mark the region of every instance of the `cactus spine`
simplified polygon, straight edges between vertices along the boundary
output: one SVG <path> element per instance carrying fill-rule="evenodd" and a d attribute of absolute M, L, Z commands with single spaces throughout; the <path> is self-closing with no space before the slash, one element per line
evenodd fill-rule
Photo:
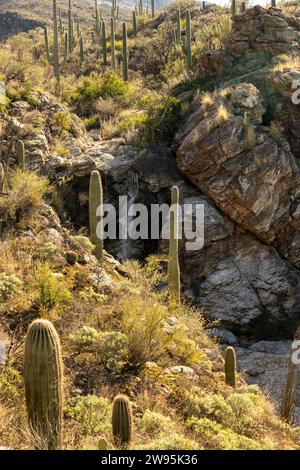
<path fill-rule="evenodd" d="M 107 63 L 107 48 L 106 31 L 106 26 L 104 20 L 102 23 L 102 46 L 103 64 L 106 65 Z"/>
<path fill-rule="evenodd" d="M 115 25 L 114 18 L 111 18 L 111 65 L 113 70 L 117 69 L 116 68 L 115 48 Z"/>
<path fill-rule="evenodd" d="M 83 38 L 81 35 L 79 40 L 80 52 L 80 66 L 82 66 L 84 59 L 84 45 Z"/>
<path fill-rule="evenodd" d="M 179 307 L 180 303 L 180 274 L 178 241 L 179 227 L 179 190 L 177 186 L 172 187 L 171 196 L 170 221 L 169 250 L 168 275 L 168 286 L 170 298 L 170 305 L 173 305 L 174 301 Z"/>
<path fill-rule="evenodd" d="M 181 43 L 181 16 L 180 9 L 177 9 L 176 16 L 176 36 L 177 44 L 180 45 Z"/>
<path fill-rule="evenodd" d="M 282 418 L 289 422 L 293 421 L 292 420 L 293 410 L 295 390 L 296 389 L 295 385 L 296 365 L 293 361 L 292 356 L 294 349 L 292 348 L 289 360 L 288 369 L 287 381 L 284 398 L 282 405 Z M 300 328 L 299 326 L 294 336 L 294 341 L 300 341 Z"/>
<path fill-rule="evenodd" d="M 54 32 L 54 36 L 53 57 L 53 65 L 54 73 L 56 80 L 56 94 L 59 95 L 60 93 L 60 71 L 59 50 L 59 44 L 58 31 L 57 10 L 57 4 L 56 0 L 53 0 L 53 14 Z"/>
<path fill-rule="evenodd" d="M 127 41 L 127 26 L 125 22 L 123 24 L 123 45 L 122 49 L 123 67 L 123 77 L 124 81 L 128 81 L 128 60 Z"/>
<path fill-rule="evenodd" d="M 230 346 L 226 348 L 225 355 L 225 378 L 226 384 L 231 386 L 231 387 L 235 388 L 236 380 L 235 376 L 236 372 L 236 355 L 235 351 L 233 347 Z"/>
<path fill-rule="evenodd" d="M 190 12 L 191 11 L 187 10 L 186 15 L 186 40 L 185 49 L 186 63 L 187 71 L 190 71 L 192 67 L 192 62 L 191 43 L 191 19 Z"/>
<path fill-rule="evenodd" d="M 122 448 L 126 448 L 130 444 L 132 432 L 132 418 L 131 405 L 129 400 L 126 396 L 118 395 L 114 400 L 113 404 L 112 419 L 112 429 L 114 441 L 117 446 Z"/>
<path fill-rule="evenodd" d="M 51 62 L 51 60 L 49 48 L 49 42 L 48 29 L 46 25 L 44 28 L 44 32 L 45 50 L 48 63 L 49 65 Z"/>
<path fill-rule="evenodd" d="M 16 145 L 16 152 L 17 162 L 19 167 L 23 172 L 25 169 L 25 150 L 23 141 L 19 140 Z"/>
<path fill-rule="evenodd" d="M 133 35 L 136 36 L 137 34 L 137 20 L 136 13 L 137 12 L 133 11 L 132 16 L 132 21 Z"/>
<path fill-rule="evenodd" d="M 155 14 L 155 0 L 151 0 L 151 17 L 154 18 Z"/>
<path fill-rule="evenodd" d="M 24 373 L 27 411 L 30 426 L 33 431 L 46 443 L 49 450 L 55 450 L 61 447 L 62 416 L 63 398 L 63 369 L 60 343 L 58 335 L 54 327 L 50 321 L 39 319 L 33 322 L 30 326 L 26 337 L 25 348 L 25 356 Z"/>
<path fill-rule="evenodd" d="M 103 206 L 103 191 L 101 179 L 100 175 L 98 171 L 93 171 L 90 178 L 89 197 L 89 213 L 90 233 L 92 242 L 95 247 L 95 255 L 99 262 L 101 263 L 103 259 L 103 239 L 97 236 L 97 225 L 99 218 L 97 215 L 97 209 L 102 208 Z"/>

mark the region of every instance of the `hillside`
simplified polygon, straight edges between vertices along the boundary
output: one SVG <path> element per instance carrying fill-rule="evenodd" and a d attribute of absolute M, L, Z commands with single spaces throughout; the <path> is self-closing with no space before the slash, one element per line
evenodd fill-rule
<path fill-rule="evenodd" d="M 71 2 L 74 19 L 80 15 L 80 26 L 67 21 L 67 2 L 59 1 L 63 14 L 55 29 L 52 23 L 52 0 L 24 7 L 16 0 L 0 6 L 0 14 L 15 13 L 34 22 L 29 32 L 14 34 L 0 44 L 0 79 L 6 87 L 0 98 L 0 449 L 74 449 L 259 450 L 300 449 L 300 421 L 299 371 L 291 356 L 292 340 L 298 338 L 300 289 L 299 229 L 300 219 L 298 111 L 293 81 L 300 79 L 300 21 L 296 12 L 256 6 L 245 10 L 238 3 L 236 11 L 209 5 L 201 6 L 190 0 L 173 3 L 152 15 L 137 10 L 135 26 L 131 10 L 121 10 L 120 18 L 112 21 L 108 10 L 97 24 L 93 3 L 82 10 L 82 2 Z M 96 233 L 104 214 L 96 209 L 107 210 L 116 209 L 111 235 L 103 241 Z M 176 231 L 180 212 L 199 238 L 196 249 L 187 230 L 177 244 Z M 153 219 L 152 207 L 165 204 L 171 227 L 164 238 L 162 219 Z M 128 204 L 125 223 L 120 209 L 122 196 Z M 204 225 L 198 226 L 198 207 L 203 209 Z M 168 205 L 178 199 L 179 206 L 172 212 Z"/>

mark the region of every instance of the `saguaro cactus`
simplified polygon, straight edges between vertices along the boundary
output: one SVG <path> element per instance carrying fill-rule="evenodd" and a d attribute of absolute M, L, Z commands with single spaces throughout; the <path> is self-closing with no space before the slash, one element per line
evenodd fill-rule
<path fill-rule="evenodd" d="M 115 48 L 115 25 L 114 18 L 111 18 L 111 65 L 113 70 L 117 69 L 116 68 Z"/>
<path fill-rule="evenodd" d="M 130 444 L 132 433 L 132 418 L 131 405 L 129 400 L 126 396 L 122 395 L 118 395 L 114 400 L 113 404 L 112 419 L 112 429 L 114 441 L 117 446 L 122 448 L 126 448 Z"/>
<path fill-rule="evenodd" d="M 63 400 L 63 369 L 60 343 L 58 335 L 54 327 L 50 321 L 39 319 L 33 322 L 30 326 L 26 337 L 25 348 L 25 358 L 24 373 L 27 411 L 30 426 L 34 433 L 40 438 L 42 442 L 50 450 L 55 450 L 61 447 L 62 416 Z"/>
<path fill-rule="evenodd" d="M 292 348 L 289 360 L 288 369 L 287 382 L 286 386 L 285 393 L 282 405 L 282 418 L 289 422 L 293 421 L 292 420 L 293 410 L 295 390 L 296 389 L 295 384 L 296 369 L 296 365 L 293 360 L 294 347 Z M 294 342 L 300 340 L 300 328 L 299 326 L 294 336 Z"/>
<path fill-rule="evenodd" d="M 135 9 L 132 13 L 132 21 L 133 35 L 136 36 L 137 32 L 137 21 Z"/>
<path fill-rule="evenodd" d="M 96 35 L 99 36 L 100 34 L 100 21 L 98 5 L 98 0 L 95 0 L 95 27 L 94 27 Z"/>
<path fill-rule="evenodd" d="M 72 7 L 71 0 L 69 0 L 68 7 L 68 31 L 69 49 L 70 54 L 73 50 L 73 24 L 72 11 Z"/>
<path fill-rule="evenodd" d="M 90 178 L 89 197 L 89 214 L 90 232 L 91 240 L 95 247 L 95 255 L 99 262 L 101 263 L 103 259 L 103 239 L 97 236 L 97 223 L 101 220 L 101 216 L 97 216 L 97 210 L 103 206 L 103 191 L 101 179 L 100 175 L 98 171 L 93 171 Z"/>
<path fill-rule="evenodd" d="M 19 167 L 23 172 L 25 169 L 25 152 L 24 143 L 22 140 L 18 140 L 16 144 L 16 152 L 17 162 Z"/>
<path fill-rule="evenodd" d="M 128 81 L 128 59 L 127 40 L 127 26 L 125 22 L 123 24 L 123 44 L 122 48 L 123 58 L 123 77 L 124 81 Z"/>
<path fill-rule="evenodd" d="M 274 8 L 276 8 L 276 0 L 271 0 L 271 6 Z"/>
<path fill-rule="evenodd" d="M 104 20 L 102 23 L 102 46 L 103 64 L 106 65 L 107 63 L 107 48 L 106 31 L 106 26 Z"/>
<path fill-rule="evenodd" d="M 80 66 L 82 66 L 84 59 L 84 45 L 83 38 L 81 35 L 79 40 L 80 54 Z"/>
<path fill-rule="evenodd" d="M 69 47 L 68 36 L 68 32 L 65 32 L 64 41 L 64 62 L 66 63 L 68 61 Z"/>
<path fill-rule="evenodd" d="M 179 234 L 179 191 L 178 187 L 174 186 L 171 192 L 170 224 L 169 245 L 168 279 L 168 286 L 170 298 L 170 305 L 173 305 L 173 301 L 178 305 L 180 305 L 180 274 L 178 242 Z"/>
<path fill-rule="evenodd" d="M 151 15 L 153 19 L 155 15 L 155 0 L 151 0 Z"/>
<path fill-rule="evenodd" d="M 236 0 L 231 0 L 231 14 L 232 18 L 234 18 L 236 14 Z"/>
<path fill-rule="evenodd" d="M 4 188 L 5 176 L 4 168 L 2 163 L 0 161 L 0 193 L 2 193 Z"/>
<path fill-rule="evenodd" d="M 233 347 L 230 346 L 226 348 L 225 355 L 225 378 L 226 384 L 231 386 L 231 387 L 235 388 L 236 381 L 235 377 L 236 373 L 236 356 L 235 351 Z"/>
<path fill-rule="evenodd" d="M 56 94 L 59 95 L 60 93 L 60 70 L 59 49 L 59 41 L 58 32 L 57 11 L 57 4 L 56 0 L 53 0 L 53 15 L 54 31 L 54 35 L 53 56 L 53 65 L 54 73 L 56 80 Z"/>
<path fill-rule="evenodd" d="M 181 16 L 180 9 L 177 9 L 176 14 L 176 40 L 178 45 L 182 44 L 181 43 Z"/>
<path fill-rule="evenodd" d="M 49 65 L 51 62 L 51 60 L 49 48 L 49 44 L 48 29 L 46 25 L 44 28 L 44 37 L 45 47 L 46 57 Z"/>
<path fill-rule="evenodd" d="M 191 19 L 190 12 L 188 9 L 186 12 L 186 39 L 185 50 L 186 62 L 186 66 L 188 71 L 191 70 L 192 66 L 192 61 L 191 42 Z"/>
<path fill-rule="evenodd" d="M 241 6 L 240 8 L 241 12 L 245 12 L 246 10 L 246 4 L 247 3 L 243 2 L 242 1 Z"/>

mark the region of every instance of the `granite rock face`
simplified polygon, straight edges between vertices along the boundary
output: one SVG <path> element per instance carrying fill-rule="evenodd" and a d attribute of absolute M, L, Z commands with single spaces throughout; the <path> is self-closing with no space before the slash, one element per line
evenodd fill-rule
<path fill-rule="evenodd" d="M 300 28 L 300 22 L 295 17 L 284 14 L 281 10 L 274 8 L 266 9 L 257 5 L 245 12 L 244 14 L 235 16 L 233 28 L 229 41 L 229 49 L 231 54 L 235 57 L 239 57 L 247 50 L 252 49 L 259 51 L 265 51 L 273 55 L 294 51 L 298 49 L 297 39 Z"/>

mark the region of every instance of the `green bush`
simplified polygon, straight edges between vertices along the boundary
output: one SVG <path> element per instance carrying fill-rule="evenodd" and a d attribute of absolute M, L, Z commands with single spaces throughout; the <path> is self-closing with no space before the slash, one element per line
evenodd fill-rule
<path fill-rule="evenodd" d="M 91 116 L 94 102 L 99 98 L 107 99 L 108 98 L 119 99 L 125 97 L 129 90 L 129 86 L 117 73 L 112 70 L 110 70 L 101 75 L 95 75 L 83 78 L 79 86 L 73 91 L 69 97 L 69 102 L 78 112 L 87 117 Z"/>
<path fill-rule="evenodd" d="M 41 311 L 49 311 L 55 308 L 60 310 L 68 303 L 72 300 L 72 295 L 64 280 L 62 274 L 61 276 L 57 276 L 53 273 L 49 264 L 45 263 L 39 265 L 36 271 L 35 280 L 36 288 L 36 292 L 35 299 L 38 306 Z"/>
<path fill-rule="evenodd" d="M 118 331 L 104 332 L 100 332 L 93 328 L 84 326 L 76 333 L 70 336 L 70 339 L 79 353 L 86 352 L 94 353 L 98 362 L 112 372 L 117 373 L 121 372 L 124 367 L 128 362 L 128 337 L 124 334 Z"/>
<path fill-rule="evenodd" d="M 73 419 L 76 423 L 76 430 L 78 434 L 91 435 L 104 433 L 109 431 L 111 427 L 111 406 L 109 401 L 105 398 L 91 395 L 81 397 L 71 398 L 65 407 L 64 412 L 66 419 Z"/>
<path fill-rule="evenodd" d="M 179 99 L 175 97 L 171 97 L 167 103 L 159 105 L 150 111 L 145 123 L 145 129 L 144 138 L 146 142 L 155 142 L 160 141 L 168 143 L 171 141 L 179 126 L 181 119 L 181 103 Z"/>
<path fill-rule="evenodd" d="M 152 438 L 159 435 L 163 433 L 168 433 L 174 424 L 169 417 L 164 416 L 161 414 L 147 409 L 144 413 L 142 417 L 139 422 L 139 427 L 143 430 Z"/>
<path fill-rule="evenodd" d="M 15 276 L 13 275 L 8 275 L 4 272 L 0 272 L 0 304 L 6 300 L 11 296 L 14 294 L 19 292 L 22 287 L 22 281 Z"/>

